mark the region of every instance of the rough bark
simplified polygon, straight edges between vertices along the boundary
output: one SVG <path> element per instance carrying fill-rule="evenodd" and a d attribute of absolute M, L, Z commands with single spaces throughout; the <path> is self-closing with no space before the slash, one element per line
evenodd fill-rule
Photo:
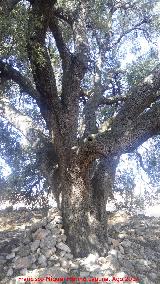
<path fill-rule="evenodd" d="M 87 255 L 92 252 L 93 253 L 97 252 L 101 255 L 105 255 L 107 252 L 107 223 L 106 214 L 100 217 L 98 211 L 98 207 L 94 205 L 93 198 L 93 189 L 90 183 L 89 178 L 86 173 L 85 177 L 80 169 L 78 165 L 74 165 L 73 170 L 66 172 L 65 176 L 61 179 L 62 183 L 62 208 L 64 227 L 67 237 L 67 241 L 72 250 L 75 257 L 83 257 Z M 102 208 L 105 209 L 104 205 L 102 203 Z"/>
<path fill-rule="evenodd" d="M 109 156 L 106 158 L 101 160 L 96 170 L 92 179 L 93 193 L 93 198 L 94 206 L 96 206 L 100 221 L 101 220 L 103 220 L 104 216 L 105 214 L 106 216 L 106 204 L 108 200 L 108 198 L 113 198 L 113 188 L 115 180 L 116 168 L 118 164 L 119 160 L 119 156 L 113 157 Z"/>

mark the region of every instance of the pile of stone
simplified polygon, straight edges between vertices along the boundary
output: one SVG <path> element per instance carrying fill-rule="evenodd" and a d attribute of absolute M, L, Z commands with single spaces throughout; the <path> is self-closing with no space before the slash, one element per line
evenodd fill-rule
<path fill-rule="evenodd" d="M 144 216 L 130 216 L 121 222 L 109 225 L 109 249 L 108 256 L 99 258 L 98 254 L 91 254 L 85 258 L 74 259 L 70 249 L 66 244 L 66 238 L 63 227 L 61 214 L 56 207 L 48 211 L 48 216 L 38 223 L 34 224 L 30 227 L 26 227 L 25 233 L 20 245 L 12 250 L 6 257 L 4 268 L 6 275 L 2 282 L 6 284 L 25 283 L 24 280 L 20 281 L 18 276 L 29 276 L 44 277 L 48 275 L 52 275 L 52 277 L 90 277 L 109 278 L 111 283 L 118 283 L 118 279 L 120 283 L 131 283 L 131 280 L 127 282 L 120 280 L 128 276 L 138 280 L 132 283 L 154 284 L 160 284 L 160 218 L 151 218 Z M 30 283 L 34 284 L 34 280 Z M 46 283 L 54 283 L 49 281 Z M 113 281 L 113 278 L 117 280 Z"/>
<path fill-rule="evenodd" d="M 70 267 L 74 266 L 72 262 L 73 256 L 69 247 L 65 243 L 66 237 L 62 228 L 62 218 L 60 213 L 57 208 L 54 208 L 49 210 L 47 217 L 40 222 L 34 224 L 30 227 L 26 227 L 24 235 L 19 246 L 13 249 L 12 249 L 11 253 L 6 256 L 7 266 L 11 266 L 7 272 L 7 276 L 17 275 L 18 272 L 22 275 L 26 274 L 28 269 L 33 269 L 49 267 L 61 267 L 66 269 L 66 270 Z"/>
<path fill-rule="evenodd" d="M 129 275 L 136 275 L 140 279 L 140 283 L 147 284 L 160 284 L 160 218 L 150 217 L 143 215 L 134 215 L 130 216 L 126 222 L 118 223 L 114 225 L 109 226 L 109 233 L 110 237 L 108 241 L 111 247 L 116 250 L 118 262 L 121 270 Z"/>

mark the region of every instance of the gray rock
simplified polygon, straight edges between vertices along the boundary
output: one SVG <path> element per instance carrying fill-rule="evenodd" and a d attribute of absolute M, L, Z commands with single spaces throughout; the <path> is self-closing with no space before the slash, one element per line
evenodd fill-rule
<path fill-rule="evenodd" d="M 31 229 L 32 234 L 34 232 L 38 229 L 39 229 L 41 225 L 40 226 L 40 222 L 35 222 L 37 223 L 32 224 Z"/>
<path fill-rule="evenodd" d="M 7 276 L 10 277 L 13 275 L 13 270 L 14 269 L 10 268 L 7 273 Z"/>
<path fill-rule="evenodd" d="M 108 252 L 108 255 L 111 255 L 117 258 L 118 256 L 118 250 L 112 249 Z"/>
<path fill-rule="evenodd" d="M 53 267 L 53 265 L 52 261 L 48 261 L 47 267 Z"/>
<path fill-rule="evenodd" d="M 31 238 L 28 237 L 23 240 L 23 244 L 27 245 L 31 242 Z"/>
<path fill-rule="evenodd" d="M 144 276 L 144 278 L 141 274 L 141 278 L 143 282 L 141 283 L 148 284 L 156 284 L 152 282 L 154 281 L 151 282 L 148 278 Z"/>
<path fill-rule="evenodd" d="M 53 255 L 55 254 L 56 250 L 55 246 L 54 248 L 50 249 L 48 249 L 44 250 L 46 249 L 42 250 L 43 255 L 47 258 L 49 258 Z"/>
<path fill-rule="evenodd" d="M 66 253 L 65 256 L 66 258 L 71 260 L 72 258 L 73 260 L 73 255 L 69 253 Z"/>
<path fill-rule="evenodd" d="M 124 266 L 127 270 L 128 271 L 134 270 L 134 265 L 132 261 L 133 260 L 126 260 L 128 261 L 124 260 Z"/>
<path fill-rule="evenodd" d="M 37 250 L 40 244 L 40 240 L 34 240 L 36 241 L 32 242 L 30 246 L 31 246 L 31 251 L 33 252 Z"/>
<path fill-rule="evenodd" d="M 62 224 L 57 224 L 56 223 L 55 228 L 57 228 L 57 230 L 61 230 L 63 226 Z"/>
<path fill-rule="evenodd" d="M 60 261 L 61 267 L 67 270 L 68 270 L 70 265 L 69 266 L 69 262 L 65 259 L 61 259 Z"/>
<path fill-rule="evenodd" d="M 60 263 L 56 262 L 58 263 L 54 264 L 55 267 L 60 267 L 61 266 Z"/>
<path fill-rule="evenodd" d="M 40 228 L 37 230 L 36 231 L 34 234 L 32 234 L 34 240 L 44 240 L 46 236 L 50 233 L 49 230 L 45 230 L 45 229 Z"/>
<path fill-rule="evenodd" d="M 43 255 L 42 255 L 38 258 L 38 262 L 41 266 L 42 264 L 42 267 L 46 267 L 47 265 L 47 258 Z"/>
<path fill-rule="evenodd" d="M 111 245 L 112 243 L 112 238 L 108 237 L 108 244 Z"/>
<path fill-rule="evenodd" d="M 97 272 L 98 273 L 100 269 L 100 266 L 98 264 L 94 264 L 92 265 L 86 266 L 87 271 L 92 272 Z"/>
<path fill-rule="evenodd" d="M 11 251 L 15 253 L 15 257 L 9 259 L 11 263 L 6 258 L 7 254 L 0 256 L 0 267 L 5 274 L 9 276 L 12 271 L 16 274 L 16 270 L 21 269 L 20 273 L 26 275 L 31 272 L 27 272 L 27 268 L 36 271 L 35 278 L 39 272 L 38 267 L 44 267 L 42 271 L 46 271 L 45 276 L 50 268 L 54 268 L 56 272 L 60 270 L 60 277 L 62 277 L 61 268 L 66 272 L 70 269 L 72 273 L 72 275 L 79 276 L 79 268 L 84 278 L 92 275 L 102 277 L 102 276 L 106 277 L 115 275 L 118 277 L 116 272 L 123 271 L 128 275 L 135 275 L 143 280 L 144 284 L 159 283 L 160 277 L 160 272 L 158 276 L 158 269 L 160 256 L 159 249 L 159 240 L 154 240 L 153 238 L 159 231 L 157 231 L 158 220 L 157 219 L 153 222 L 149 219 L 143 220 L 146 222 L 141 222 L 141 219 L 134 216 L 131 219 L 135 222 L 130 221 L 126 224 L 121 225 L 115 230 L 115 226 L 109 226 L 109 236 L 113 237 L 109 239 L 109 243 L 112 244 L 114 249 L 110 249 L 107 257 L 99 257 L 95 259 L 94 255 L 90 254 L 87 258 L 72 260 L 73 256 L 70 252 L 70 248 L 65 244 L 66 238 L 64 230 L 62 228 L 61 217 L 58 210 L 53 210 L 51 216 L 36 224 L 33 235 L 28 227 L 26 234 L 23 239 L 23 244 L 19 247 Z M 7 276 L 6 284 L 10 283 Z M 116 230 L 118 232 L 114 236 Z M 4 266 L 6 262 L 8 266 Z M 22 273 L 24 269 L 26 273 Z M 57 247 L 58 252 L 55 251 Z M 53 278 L 55 276 L 51 274 Z"/>
<path fill-rule="evenodd" d="M 108 277 L 114 275 L 114 271 L 115 272 L 113 269 L 109 268 L 108 269 L 102 270 L 99 271 L 101 272 L 103 276 Z M 127 282 L 127 284 L 128 284 L 128 283 Z"/>
<path fill-rule="evenodd" d="M 144 253 L 144 247 L 141 247 L 140 250 L 140 254 L 143 255 Z"/>
<path fill-rule="evenodd" d="M 4 210 L 8 213 L 9 213 L 13 211 L 13 206 L 9 206 Z"/>
<path fill-rule="evenodd" d="M 63 250 L 70 253 L 71 251 L 69 247 L 65 244 L 61 242 L 57 244 L 56 247 L 61 250 Z"/>
<path fill-rule="evenodd" d="M 128 235 L 125 231 L 124 233 L 120 233 L 118 234 L 118 238 L 123 239 L 129 236 Z"/>
<path fill-rule="evenodd" d="M 124 250 L 123 246 L 119 245 L 120 252 L 123 254 L 125 253 Z"/>
<path fill-rule="evenodd" d="M 121 242 L 121 245 L 124 247 L 131 247 L 132 243 L 128 240 L 123 240 L 125 241 Z"/>
<path fill-rule="evenodd" d="M 65 236 L 67 235 L 61 235 L 60 238 L 61 242 L 66 242 L 67 237 Z"/>
<path fill-rule="evenodd" d="M 48 210 L 47 219 L 50 220 L 54 218 L 55 216 L 55 215 L 59 214 L 60 216 L 60 213 L 58 209 L 56 208 L 52 208 Z"/>
<path fill-rule="evenodd" d="M 107 261 L 105 257 L 99 257 L 97 261 L 98 264 L 102 264 L 107 262 L 105 261 Z"/>
<path fill-rule="evenodd" d="M 36 255 L 32 255 L 31 258 L 31 262 L 34 263 L 35 263 L 38 257 Z"/>
<path fill-rule="evenodd" d="M 32 261 L 32 256 L 29 256 L 25 257 L 20 257 L 17 259 L 15 261 L 13 265 L 14 268 L 18 269 L 29 268 L 31 267 L 33 262 Z"/>
<path fill-rule="evenodd" d="M 13 253 L 7 255 L 6 258 L 8 260 L 13 259 L 15 256 L 15 252 L 11 252 Z"/>
<path fill-rule="evenodd" d="M 8 261 L 5 259 L 0 259 L 0 269 L 1 267 L 2 266 Z"/>
<path fill-rule="evenodd" d="M 35 263 L 32 265 L 32 269 L 37 269 L 37 265 Z"/>
<path fill-rule="evenodd" d="M 55 216 L 54 221 L 54 222 L 58 224 L 62 224 L 62 217 L 60 216 Z"/>
<path fill-rule="evenodd" d="M 119 266 L 119 261 L 117 259 L 114 255 L 110 255 L 105 258 L 107 259 L 106 263 L 103 263 L 101 267 L 101 270 L 106 270 L 110 269 L 115 272 L 116 271 L 118 270 L 120 265 Z"/>
<path fill-rule="evenodd" d="M 0 260 L 5 260 L 6 258 L 4 255 L 0 255 Z M 6 256 L 7 256 L 7 255 L 6 254 Z"/>
<path fill-rule="evenodd" d="M 157 279 L 157 274 L 152 272 L 150 273 L 148 274 L 150 275 L 148 275 L 150 279 L 154 281 L 155 280 Z"/>
<path fill-rule="evenodd" d="M 51 261 L 55 262 L 55 263 L 59 261 L 59 257 L 57 255 L 53 255 L 48 259 Z"/>
<path fill-rule="evenodd" d="M 48 223 L 48 221 L 46 217 L 41 221 L 41 226 L 46 226 Z"/>
<path fill-rule="evenodd" d="M 56 244 L 57 239 L 56 236 L 47 236 L 47 237 L 41 240 L 40 244 L 40 248 L 48 249 L 52 249 Z"/>
<path fill-rule="evenodd" d="M 70 261 L 69 264 L 70 264 L 70 268 L 73 269 L 77 270 L 79 267 L 78 261 L 77 263 Z"/>
<path fill-rule="evenodd" d="M 37 252 L 38 255 L 42 254 L 41 253 L 41 248 L 38 248 L 36 252 Z"/>
<path fill-rule="evenodd" d="M 20 248 L 21 247 L 17 247 L 13 249 L 12 248 L 12 252 L 18 252 Z"/>
<path fill-rule="evenodd" d="M 99 255 L 97 254 L 89 254 L 88 257 L 87 256 L 84 262 L 84 264 L 88 265 L 88 264 L 92 265 L 90 264 L 95 264 L 98 259 Z"/>
<path fill-rule="evenodd" d="M 57 231 L 55 226 L 55 222 L 53 220 L 47 224 L 46 227 L 47 229 L 51 230 L 55 229 L 55 233 L 57 233 Z"/>
<path fill-rule="evenodd" d="M 28 256 L 30 253 L 30 246 L 28 245 L 23 246 L 25 245 L 21 245 L 18 253 L 19 256 L 22 257 Z"/>
<path fill-rule="evenodd" d="M 61 256 L 59 257 L 63 257 L 67 254 L 66 253 L 65 251 L 60 251 L 59 255 Z"/>
<path fill-rule="evenodd" d="M 27 275 L 28 273 L 28 272 L 27 268 L 24 268 L 20 270 L 20 275 Z M 32 267 L 33 269 L 33 266 Z"/>

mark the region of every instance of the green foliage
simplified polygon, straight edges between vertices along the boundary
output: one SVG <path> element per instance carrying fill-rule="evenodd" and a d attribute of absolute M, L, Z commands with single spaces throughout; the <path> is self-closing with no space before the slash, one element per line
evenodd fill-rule
<path fill-rule="evenodd" d="M 130 64 L 126 67 L 128 68 L 127 73 L 127 79 L 128 85 L 132 87 L 136 86 L 141 82 L 143 81 L 145 77 L 149 76 L 152 70 L 157 66 L 159 62 L 158 55 L 156 50 L 151 49 L 149 53 L 144 56 L 139 57 L 133 64 Z"/>
<path fill-rule="evenodd" d="M 8 199 L 15 203 L 22 200 L 28 204 L 35 202 L 38 204 L 42 202 L 41 201 L 40 196 L 48 191 L 48 186 L 46 182 L 40 172 L 39 156 L 42 153 L 39 153 L 41 146 L 41 140 L 35 150 L 31 144 L 24 145 L 24 138 L 23 134 L 16 129 L 11 125 L 4 119 L 0 119 L 0 142 L 1 140 L 0 149 L 1 157 L 10 168 L 11 173 L 5 177 L 1 181 L 1 190 L 0 194 L 2 199 L 4 200 Z M 9 98 L 11 103 L 16 106 L 17 109 L 27 115 L 32 117 L 35 122 L 45 130 L 45 124 L 34 101 L 27 95 L 19 93 L 19 88 L 14 89 L 12 85 L 12 88 L 7 88 L 6 98 Z M 2 171 L 5 171 L 4 167 Z"/>
<path fill-rule="evenodd" d="M 10 56 L 15 57 L 20 61 L 24 63 L 27 59 L 26 46 L 26 35 L 28 23 L 28 10 L 26 9 L 26 5 L 22 3 L 21 3 L 16 6 L 16 8 L 11 13 L 9 17 L 1 16 L 0 19 L 0 27 L 1 40 L 0 53 L 2 58 L 9 58 Z"/>

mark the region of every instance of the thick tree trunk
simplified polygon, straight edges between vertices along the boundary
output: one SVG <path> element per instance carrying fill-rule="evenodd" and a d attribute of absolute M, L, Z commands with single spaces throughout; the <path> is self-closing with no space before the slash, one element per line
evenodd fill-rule
<path fill-rule="evenodd" d="M 58 207 L 62 210 L 64 227 L 67 238 L 67 242 L 71 249 L 75 257 L 83 257 L 92 252 L 101 255 L 105 255 L 107 252 L 107 222 L 106 205 L 109 195 L 111 197 L 114 180 L 116 168 L 119 158 L 108 157 L 108 159 L 104 159 L 99 163 L 92 179 L 90 173 L 92 172 L 86 169 L 83 173 L 77 162 L 67 160 L 68 163 L 65 162 L 65 157 L 60 163 L 58 168 L 54 167 L 51 171 L 51 162 L 48 158 L 45 166 L 46 170 L 45 172 L 47 176 L 48 182 L 56 200 Z M 60 205 L 59 198 L 60 193 L 62 193 L 62 202 Z"/>
<path fill-rule="evenodd" d="M 103 215 L 106 214 L 106 204 L 108 200 L 108 198 L 113 198 L 113 185 L 114 185 L 116 169 L 119 161 L 119 156 L 115 157 L 109 157 L 101 160 L 96 170 L 92 179 L 93 193 L 93 200 L 94 204 L 97 208 L 98 214 L 99 214 L 99 218 L 103 219 Z"/>
<path fill-rule="evenodd" d="M 105 214 L 99 218 L 98 210 L 97 206 L 93 202 L 93 190 L 87 176 L 84 177 L 79 169 L 75 167 L 72 172 L 66 174 L 62 181 L 62 207 L 63 221 L 65 232 L 67 236 L 67 242 L 71 249 L 75 257 L 82 257 L 86 256 L 90 253 L 99 253 L 99 255 L 105 255 L 107 252 L 107 225 L 106 214 Z M 101 204 L 105 212 L 105 204 Z"/>

